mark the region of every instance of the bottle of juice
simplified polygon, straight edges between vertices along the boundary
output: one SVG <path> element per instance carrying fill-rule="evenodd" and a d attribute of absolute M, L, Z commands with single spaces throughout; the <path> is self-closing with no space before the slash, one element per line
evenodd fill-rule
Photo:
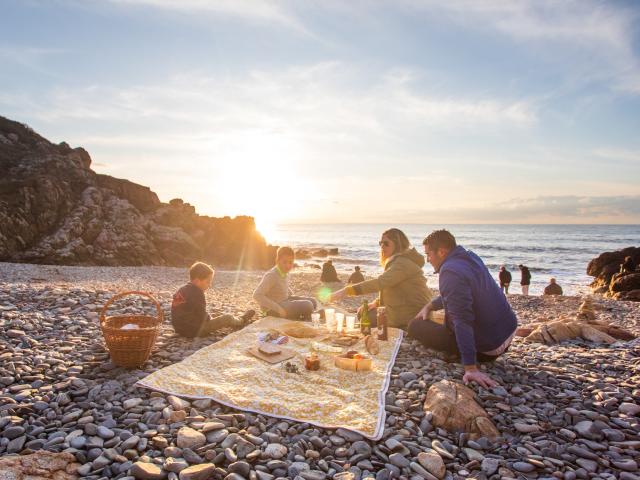
<path fill-rule="evenodd" d="M 367 300 L 365 298 L 362 305 L 361 324 L 361 333 L 364 335 L 371 335 L 371 322 L 369 317 L 368 304 Z"/>

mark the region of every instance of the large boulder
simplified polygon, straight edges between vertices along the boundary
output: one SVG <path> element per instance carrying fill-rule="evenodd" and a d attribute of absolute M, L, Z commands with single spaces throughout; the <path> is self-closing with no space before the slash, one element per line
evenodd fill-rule
<path fill-rule="evenodd" d="M 154 265 L 187 266 L 197 260 L 204 260 L 217 266 L 241 268 L 266 268 L 272 265 L 275 257 L 275 247 L 269 246 L 256 229 L 254 219 L 250 217 L 218 218 L 198 215 L 194 207 L 176 198 L 167 204 L 160 202 L 157 195 L 147 187 L 126 180 L 98 174 L 91 170 L 91 158 L 83 148 L 72 148 L 66 143 L 55 145 L 22 124 L 0 117 L 0 238 L 0 261 L 77 265 Z"/>
<path fill-rule="evenodd" d="M 629 274 L 616 274 L 612 279 L 610 285 L 610 292 L 625 292 L 640 289 L 640 273 L 631 273 Z"/>
<path fill-rule="evenodd" d="M 80 466 L 75 460 L 75 457 L 69 453 L 57 453 L 40 450 L 32 454 L 20 456 L 7 456 L 0 458 L 0 480 L 74 480 L 79 478 L 77 471 Z"/>
<path fill-rule="evenodd" d="M 485 411 L 475 400 L 473 391 L 464 385 L 447 380 L 443 380 L 433 384 L 429 389 L 424 404 L 424 411 L 433 413 L 432 424 L 451 432 L 465 432 L 470 434 L 471 438 L 485 437 L 493 439 L 499 436 L 499 432 Z"/>
<path fill-rule="evenodd" d="M 640 264 L 640 247 L 629 247 L 622 250 L 613 252 L 605 252 L 590 261 L 587 267 L 587 274 L 596 278 L 591 284 L 591 286 L 595 293 L 602 293 L 609 294 L 621 291 L 628 291 L 633 289 L 631 287 L 624 290 L 610 290 L 612 280 L 620 270 L 620 264 L 624 262 L 625 257 L 630 256 L 633 258 L 636 265 Z"/>

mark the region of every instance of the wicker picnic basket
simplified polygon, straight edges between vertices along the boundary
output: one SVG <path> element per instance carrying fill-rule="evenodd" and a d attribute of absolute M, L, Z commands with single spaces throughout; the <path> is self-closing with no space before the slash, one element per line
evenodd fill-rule
<path fill-rule="evenodd" d="M 149 293 L 137 291 L 128 291 L 113 296 L 103 307 L 100 316 L 101 329 L 113 363 L 121 367 L 132 368 L 141 366 L 149 357 L 163 321 L 163 314 L 161 306 Z M 157 311 L 157 317 L 145 315 L 117 315 L 106 317 L 105 314 L 108 308 L 114 301 L 128 295 L 139 295 L 147 297 L 155 304 Z M 138 329 L 122 329 L 121 327 L 128 324 L 136 324 Z"/>

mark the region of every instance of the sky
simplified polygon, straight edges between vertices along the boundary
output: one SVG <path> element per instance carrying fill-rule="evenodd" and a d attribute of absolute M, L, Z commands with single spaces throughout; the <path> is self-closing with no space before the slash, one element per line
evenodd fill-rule
<path fill-rule="evenodd" d="M 640 223 L 640 1 L 489 0 L 293 1 L 237 0 L 0 0 L 0 114 L 28 125 L 53 142 L 65 141 L 90 151 L 93 170 L 147 185 L 164 201 L 179 197 L 195 206 L 199 213 L 216 216 L 254 215 L 259 224 L 328 222 L 463 223 Z"/>

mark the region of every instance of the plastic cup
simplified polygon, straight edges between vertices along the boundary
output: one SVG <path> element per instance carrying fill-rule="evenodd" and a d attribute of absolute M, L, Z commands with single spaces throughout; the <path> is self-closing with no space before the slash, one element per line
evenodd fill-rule
<path fill-rule="evenodd" d="M 355 329 L 355 316 L 351 315 L 347 315 L 346 318 L 346 328 L 347 332 L 352 331 Z"/>
<path fill-rule="evenodd" d="M 326 327 L 329 332 L 331 332 L 335 331 L 335 309 L 325 309 L 325 313 Z"/>
<path fill-rule="evenodd" d="M 313 327 L 315 328 L 319 328 L 320 324 L 320 313 L 312 313 L 311 315 L 311 319 Z"/>
<path fill-rule="evenodd" d="M 345 315 L 339 312 L 335 314 L 336 326 L 336 332 L 341 334 L 344 328 L 344 321 Z"/>

